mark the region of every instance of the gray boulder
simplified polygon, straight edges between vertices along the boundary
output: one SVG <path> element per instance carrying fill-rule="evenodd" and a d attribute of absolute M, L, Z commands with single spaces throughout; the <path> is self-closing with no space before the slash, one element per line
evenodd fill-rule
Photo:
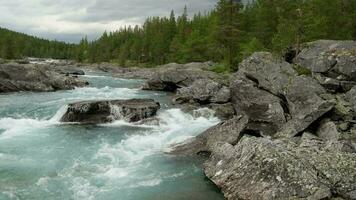
<path fill-rule="evenodd" d="M 177 90 L 177 92 L 176 96 L 174 100 L 176 103 L 197 102 L 201 104 L 219 103 L 221 104 L 226 103 L 230 101 L 230 92 L 229 88 L 220 83 L 214 81 L 210 79 L 199 79 L 195 81 L 194 81 L 192 85 L 188 87 L 184 87 Z"/>
<path fill-rule="evenodd" d="M 27 91 L 36 91 L 41 92 L 72 89 L 76 87 L 82 87 L 88 84 L 87 82 L 81 80 L 74 77 L 66 76 L 57 72 L 53 67 L 46 65 L 34 65 L 32 64 L 24 65 L 13 63 L 9 63 L 0 65 L 0 93 L 10 92 Z"/>
<path fill-rule="evenodd" d="M 221 123 L 207 130 L 203 133 L 192 139 L 182 144 L 179 144 L 173 147 L 173 151 L 171 153 L 175 154 L 184 155 L 209 154 L 217 143 L 222 142 L 232 144 L 237 144 L 240 139 L 243 135 L 243 131 L 246 127 L 249 119 L 245 116 L 236 116 L 231 119 Z"/>
<path fill-rule="evenodd" d="M 328 119 L 324 119 L 321 123 L 316 133 L 316 134 L 318 137 L 323 139 L 326 140 L 338 141 L 340 138 L 340 133 L 338 132 L 336 124 Z"/>
<path fill-rule="evenodd" d="M 59 66 L 61 67 L 56 67 L 56 69 L 59 73 L 67 75 L 85 75 L 85 72 L 81 69 L 77 68 L 79 67 L 73 66 Z"/>
<path fill-rule="evenodd" d="M 331 144 L 310 136 L 303 137 L 300 141 L 287 139 L 275 140 L 264 138 L 249 137 L 244 136 L 236 146 L 226 143 L 219 143 L 214 147 L 212 156 L 205 164 L 204 172 L 222 191 L 228 200 L 247 199 L 253 200 L 284 199 L 330 199 L 336 196 L 346 199 L 356 199 L 356 154 L 348 152 L 342 151 L 342 148 L 336 148 L 344 145 L 338 142 Z"/>
<path fill-rule="evenodd" d="M 257 83 L 243 76 L 243 75 L 238 74 L 231 80 L 230 87 L 232 99 L 232 102 L 235 108 L 237 114 L 244 114 L 248 116 L 251 125 L 251 129 L 253 129 L 260 132 L 260 134 L 266 136 L 270 136 L 276 133 L 277 131 L 287 120 L 281 99 L 275 95 L 265 90 L 259 89 Z"/>
<path fill-rule="evenodd" d="M 200 68 L 191 68 L 184 65 L 174 64 L 175 65 L 171 65 L 164 67 L 159 67 L 153 77 L 147 81 L 143 89 L 148 90 L 171 91 L 175 91 L 180 88 L 187 87 L 193 84 L 196 80 L 201 79 L 207 79 L 218 80 L 222 78 L 215 73 L 208 71 L 203 70 Z"/>
<path fill-rule="evenodd" d="M 322 40 L 317 41 L 305 44 L 304 47 L 295 60 L 295 64 L 305 67 L 309 69 L 314 73 L 323 73 L 327 75 L 332 78 L 336 78 L 340 80 L 347 80 L 356 81 L 356 41 L 344 41 Z"/>
<path fill-rule="evenodd" d="M 220 104 L 212 103 L 208 105 L 208 109 L 209 108 L 215 111 L 215 117 L 216 115 L 219 119 L 226 120 L 233 118 L 236 113 L 232 103 Z"/>
<path fill-rule="evenodd" d="M 240 71 L 234 77 L 230 84 L 230 88 L 232 95 L 232 103 L 234 104 L 237 113 L 242 112 L 249 116 L 251 129 L 256 129 L 262 131 L 261 135 L 273 135 L 278 132 L 277 136 L 294 136 L 302 132 L 316 120 L 333 108 L 333 104 L 325 99 L 326 90 L 313 78 L 306 76 L 299 76 L 290 64 L 279 59 L 274 58 L 271 53 L 263 52 L 253 53 L 252 56 L 243 61 L 239 67 Z"/>
<path fill-rule="evenodd" d="M 280 59 L 274 57 L 271 53 L 267 52 L 256 52 L 248 58 L 243 61 L 239 66 L 239 72 L 243 74 L 247 77 L 255 81 L 258 87 L 265 90 L 269 91 L 275 95 L 279 95 L 284 93 L 284 89 L 288 86 L 291 80 L 292 79 L 297 76 L 297 74 L 290 64 Z"/>
<path fill-rule="evenodd" d="M 137 122 L 141 120 L 155 116 L 160 106 L 156 101 L 149 99 L 133 99 L 131 100 L 121 100 L 99 101 L 88 101 L 80 102 L 69 104 L 68 108 L 66 112 L 63 116 L 60 121 L 63 122 L 73 122 L 89 124 L 95 124 L 106 123 L 111 122 L 115 120 L 125 120 L 129 122 Z"/>
<path fill-rule="evenodd" d="M 352 109 L 354 113 L 354 116 L 356 116 L 356 86 L 352 88 L 346 95 L 346 97 L 351 106 Z"/>

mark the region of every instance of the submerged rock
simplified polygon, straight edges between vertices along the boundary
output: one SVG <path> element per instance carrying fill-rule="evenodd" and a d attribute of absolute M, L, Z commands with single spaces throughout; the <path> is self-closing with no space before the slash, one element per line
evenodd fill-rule
<path fill-rule="evenodd" d="M 74 122 L 90 124 L 95 124 L 106 123 L 111 122 L 115 120 L 126 120 L 129 122 L 137 122 L 141 120 L 155 116 L 160 106 L 156 101 L 149 99 L 132 99 L 130 100 L 119 100 L 97 101 L 88 101 L 80 102 L 69 104 L 67 111 L 61 119 L 60 122 Z"/>
<path fill-rule="evenodd" d="M 72 89 L 75 87 L 82 87 L 88 84 L 87 82 L 81 80 L 74 77 L 64 75 L 57 72 L 53 67 L 46 65 L 38 65 L 28 64 L 24 65 L 13 63 L 6 64 L 0 64 L 0 93 L 10 92 L 27 91 L 36 91 L 41 92 L 61 90 Z"/>

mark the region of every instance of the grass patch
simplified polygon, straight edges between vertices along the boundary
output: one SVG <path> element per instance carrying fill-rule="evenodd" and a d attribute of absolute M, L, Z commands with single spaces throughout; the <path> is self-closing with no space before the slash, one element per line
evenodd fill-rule
<path fill-rule="evenodd" d="M 230 73 L 231 71 L 230 67 L 228 65 L 221 63 L 219 64 L 217 64 L 212 67 L 211 71 L 215 72 L 216 73 Z"/>
<path fill-rule="evenodd" d="M 305 67 L 304 67 L 297 65 L 293 67 L 296 72 L 297 72 L 299 76 L 302 75 L 311 76 L 312 74 L 311 70 Z"/>

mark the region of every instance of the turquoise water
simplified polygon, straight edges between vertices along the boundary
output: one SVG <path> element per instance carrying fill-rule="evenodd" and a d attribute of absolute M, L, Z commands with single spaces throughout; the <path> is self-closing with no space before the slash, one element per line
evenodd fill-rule
<path fill-rule="evenodd" d="M 200 162 L 186 158 L 174 157 L 163 152 L 169 151 L 170 145 L 179 142 L 196 135 L 220 121 L 205 110 L 205 117 L 194 117 L 172 107 L 169 95 L 164 93 L 144 91 L 139 89 L 144 81 L 113 78 L 103 73 L 90 73 L 82 78 L 87 79 L 90 83 L 89 88 L 79 88 L 74 90 L 49 93 L 17 93 L 0 95 L 0 200 L 16 199 L 33 200 L 159 200 L 176 200 L 180 199 L 207 200 L 224 199 L 217 190 L 204 176 L 200 167 Z M 132 98 L 152 98 L 161 103 L 162 107 L 158 114 L 160 125 L 133 125 L 120 120 L 110 124 L 95 125 L 62 124 L 58 122 L 66 109 L 65 105 L 69 103 L 83 100 L 126 99 Z"/>

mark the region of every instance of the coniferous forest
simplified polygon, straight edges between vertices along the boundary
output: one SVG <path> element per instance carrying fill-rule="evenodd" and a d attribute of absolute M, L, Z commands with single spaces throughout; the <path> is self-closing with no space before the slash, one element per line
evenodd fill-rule
<path fill-rule="evenodd" d="M 319 39 L 329 39 L 356 40 L 356 1 L 350 0 L 256 0 L 244 5 L 238 0 L 219 0 L 214 10 L 203 13 L 197 13 L 193 16 L 188 16 L 187 8 L 178 16 L 172 11 L 170 17 L 149 17 L 142 26 L 122 27 L 114 32 L 105 32 L 98 40 L 90 41 L 86 38 L 82 39 L 79 44 L 68 44 L 56 41 L 50 41 L 14 32 L 4 29 L 0 29 L 0 57 L 7 58 L 17 58 L 27 56 L 75 59 L 81 62 L 116 62 L 123 66 L 151 66 L 173 62 L 182 63 L 209 60 L 223 64 L 224 69 L 233 70 L 237 63 L 253 52 L 263 50 L 271 51 L 282 55 L 289 47 L 298 50 L 302 43 Z"/>

